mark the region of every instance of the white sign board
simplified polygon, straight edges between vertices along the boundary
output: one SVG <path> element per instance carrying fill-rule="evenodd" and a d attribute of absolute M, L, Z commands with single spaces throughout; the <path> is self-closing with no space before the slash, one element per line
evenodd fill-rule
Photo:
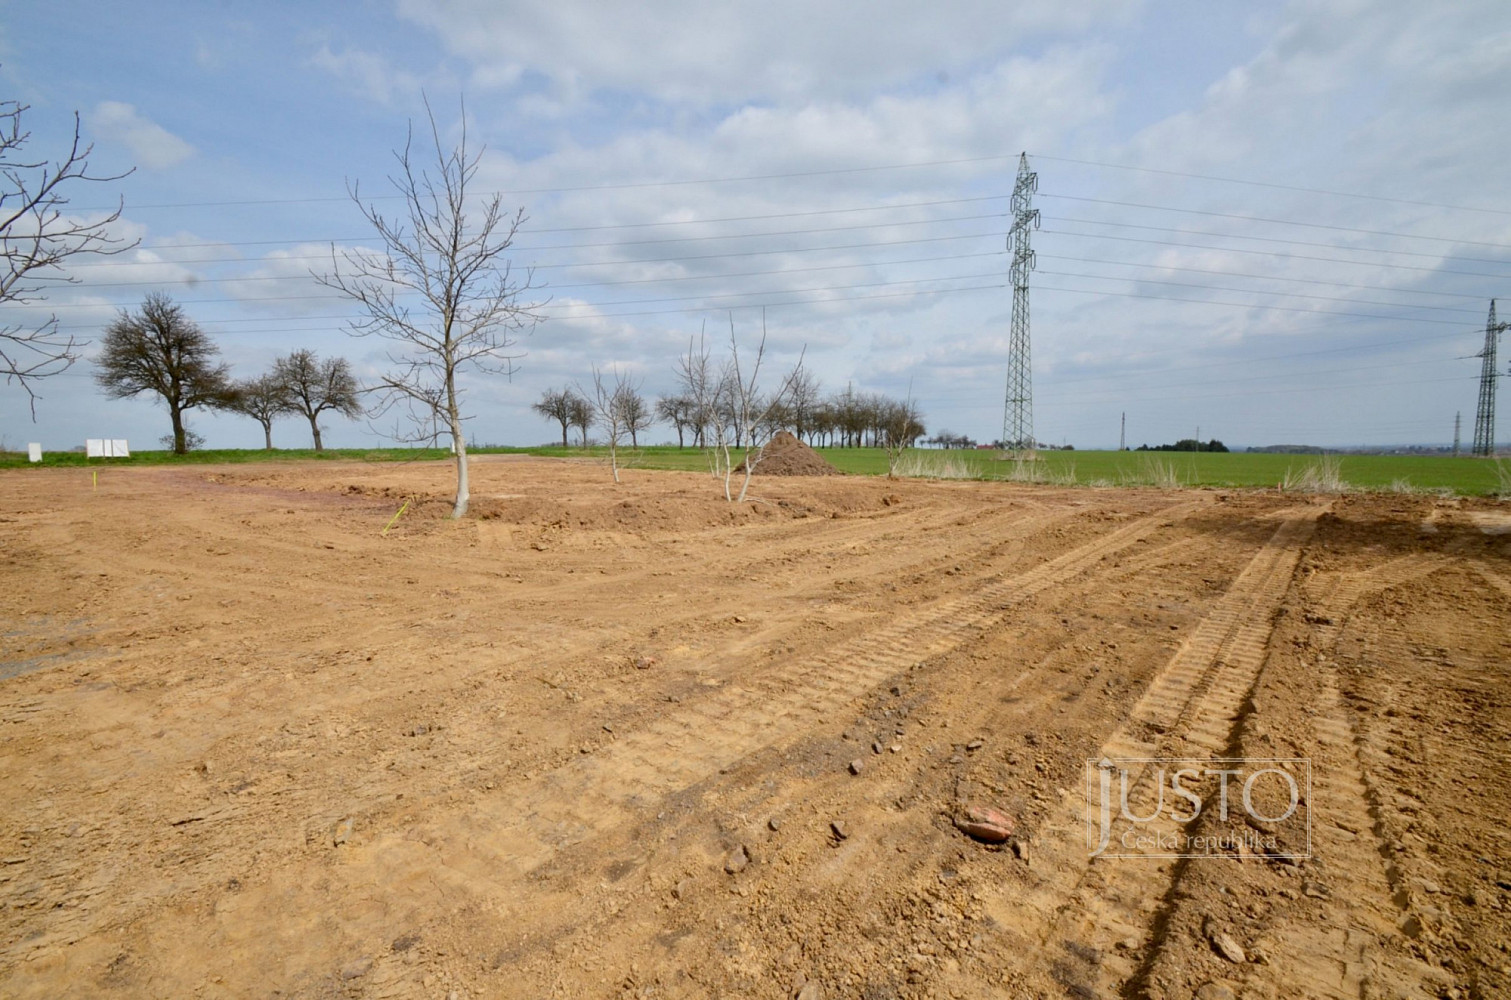
<path fill-rule="evenodd" d="M 108 458 L 112 457 L 125 458 L 130 457 L 128 439 L 86 439 L 86 458 Z"/>
<path fill-rule="evenodd" d="M 42 461 L 42 447 L 40 443 L 28 443 L 28 452 L 29 462 L 38 463 Z"/>

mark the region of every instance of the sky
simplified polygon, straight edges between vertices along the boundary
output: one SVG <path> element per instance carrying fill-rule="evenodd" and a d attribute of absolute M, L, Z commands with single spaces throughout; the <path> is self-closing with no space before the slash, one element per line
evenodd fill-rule
<path fill-rule="evenodd" d="M 477 444 L 539 444 L 560 432 L 529 409 L 545 389 L 587 382 L 592 365 L 627 372 L 651 398 L 674 391 L 674 361 L 703 329 L 718 349 L 734 334 L 748 351 L 766 328 L 772 373 L 801 359 L 829 392 L 849 387 L 917 400 L 929 429 L 993 440 L 1001 435 L 1012 302 L 1006 247 L 1020 153 L 1038 175 L 1030 300 L 1035 433 L 1043 443 L 1115 448 L 1125 414 L 1129 446 L 1199 435 L 1239 446 L 1291 443 L 1339 447 L 1451 442 L 1456 413 L 1471 438 L 1488 300 L 1511 297 L 1511 8 L 1502 0 L 1252 3 L 1057 0 L 830 3 L 563 0 L 509 5 L 483 0 L 229 4 L 0 2 L 0 98 L 23 102 L 31 158 L 57 158 L 79 114 L 95 172 L 128 177 L 71 188 L 69 211 L 86 220 L 125 205 L 114 232 L 137 246 L 112 258 L 77 258 L 38 302 L 0 304 L 0 325 L 47 319 L 88 343 L 74 368 L 39 385 L 35 421 L 21 389 L 0 383 L 0 436 L 62 450 L 102 436 L 156 448 L 169 423 L 159 399 L 107 400 L 90 363 L 106 324 L 154 290 L 168 293 L 214 338 L 237 377 L 252 377 L 295 348 L 346 358 L 369 383 L 387 369 L 389 343 L 349 332 L 359 309 L 315 281 L 337 251 L 378 245 L 350 190 L 384 215 L 403 213 L 389 180 L 411 124 L 424 136 L 427 98 L 447 149 L 462 138 L 482 154 L 473 189 L 527 215 L 508 258 L 533 283 L 546 320 L 520 339 L 517 374 L 464 380 L 468 438 Z M 249 417 L 194 411 L 189 424 L 212 447 L 260 447 L 262 430 Z M 327 419 L 326 445 L 361 447 L 390 441 L 391 421 Z M 309 427 L 292 418 L 275 425 L 275 444 L 308 447 Z"/>

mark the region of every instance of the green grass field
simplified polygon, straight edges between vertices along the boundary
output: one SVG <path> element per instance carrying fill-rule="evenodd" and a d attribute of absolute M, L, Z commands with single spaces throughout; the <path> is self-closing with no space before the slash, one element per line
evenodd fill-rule
<path fill-rule="evenodd" d="M 1300 478 L 1324 465 L 1320 456 L 1247 453 L 1169 453 L 1086 451 L 1045 451 L 1033 462 L 1014 463 L 991 451 L 917 451 L 903 457 L 911 474 L 924 477 L 1000 480 L 1091 486 L 1191 486 L 1307 489 Z M 1452 493 L 1462 495 L 1511 495 L 1511 461 L 1429 456 L 1346 455 L 1325 457 L 1332 476 L 1344 490 Z M 128 459 L 89 459 L 75 452 L 48 452 L 40 466 L 32 466 L 24 453 L 0 452 L 0 468 L 77 467 L 352 460 L 373 462 L 443 460 L 451 458 L 445 449 L 391 448 L 383 449 L 331 449 L 318 453 L 308 449 L 252 450 L 206 450 L 179 457 L 165 451 L 139 451 Z M 708 471 L 709 458 L 698 449 L 655 446 L 621 451 L 621 463 L 629 468 Z M 885 452 L 871 448 L 824 448 L 819 452 L 844 473 L 881 476 L 888 470 Z M 473 454 L 521 453 L 541 456 L 596 460 L 606 456 L 602 448 L 477 448 Z"/>

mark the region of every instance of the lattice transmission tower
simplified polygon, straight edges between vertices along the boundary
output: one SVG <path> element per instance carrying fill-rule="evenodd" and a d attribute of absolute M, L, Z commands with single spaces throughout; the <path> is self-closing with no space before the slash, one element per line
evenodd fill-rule
<path fill-rule="evenodd" d="M 1497 370 L 1496 354 L 1498 338 L 1511 324 L 1505 321 L 1497 322 L 1495 302 L 1492 298 L 1487 321 L 1485 347 L 1478 356 L 1483 360 L 1472 454 L 1478 456 L 1489 456 L 1494 453 L 1495 405 Z"/>
<path fill-rule="evenodd" d="M 1030 244 L 1030 232 L 1039 227 L 1040 213 L 1031 207 L 1031 199 L 1037 188 L 1037 173 L 1030 171 L 1025 151 L 1021 156 L 1011 202 L 1014 220 L 1008 236 L 1008 248 L 1012 253 L 1009 273 L 1013 287 L 1013 299 L 1007 383 L 1002 441 L 1005 448 L 1017 451 L 1032 451 L 1035 447 L 1033 419 L 1029 299 L 1029 275 L 1035 265 L 1035 256 Z"/>

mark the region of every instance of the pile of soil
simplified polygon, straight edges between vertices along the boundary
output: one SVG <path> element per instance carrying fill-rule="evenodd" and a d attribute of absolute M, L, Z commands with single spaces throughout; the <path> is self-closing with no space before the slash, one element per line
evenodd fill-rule
<path fill-rule="evenodd" d="M 762 449 L 753 473 L 759 475 L 796 476 L 833 475 L 839 471 L 813 449 L 789 432 L 780 430 Z M 743 463 L 735 471 L 744 473 Z"/>

